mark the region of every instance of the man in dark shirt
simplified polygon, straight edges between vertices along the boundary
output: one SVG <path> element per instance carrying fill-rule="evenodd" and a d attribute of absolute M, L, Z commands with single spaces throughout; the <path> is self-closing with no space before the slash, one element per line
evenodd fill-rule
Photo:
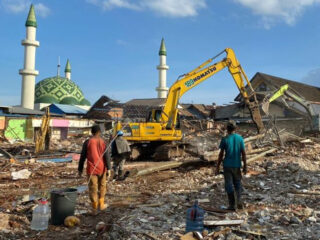
<path fill-rule="evenodd" d="M 101 131 L 99 125 L 93 126 L 91 131 L 93 136 L 89 139 L 84 142 L 78 167 L 79 176 L 81 177 L 82 175 L 84 164 L 87 158 L 87 173 L 89 189 L 89 196 L 92 203 L 92 208 L 95 213 L 99 206 L 100 210 L 106 210 L 107 206 L 104 201 L 105 196 L 106 192 L 107 176 L 107 170 L 109 176 L 111 167 L 110 159 L 107 154 L 107 149 L 106 145 L 104 141 L 101 137 Z"/>
<path fill-rule="evenodd" d="M 242 209 L 243 207 L 241 200 L 241 192 L 242 188 L 241 181 L 241 166 L 242 168 L 241 158 L 243 162 L 243 172 L 245 175 L 247 171 L 245 146 L 243 138 L 239 135 L 235 133 L 236 125 L 234 121 L 229 121 L 227 127 L 228 135 L 221 140 L 220 147 L 219 145 L 220 150 L 217 167 L 216 168 L 216 175 L 218 175 L 220 166 L 223 160 L 224 175 L 225 183 L 225 189 L 227 193 L 229 202 L 228 210 L 235 210 L 235 196 L 234 189 L 237 197 L 237 208 Z"/>
<path fill-rule="evenodd" d="M 114 179 L 121 180 L 123 180 L 123 171 L 124 165 L 126 161 L 130 156 L 130 152 L 131 152 L 130 146 L 126 139 L 123 137 L 123 133 L 122 131 L 118 131 L 115 139 L 112 144 L 111 152 L 113 161 L 114 162 L 113 166 L 114 174 Z"/>

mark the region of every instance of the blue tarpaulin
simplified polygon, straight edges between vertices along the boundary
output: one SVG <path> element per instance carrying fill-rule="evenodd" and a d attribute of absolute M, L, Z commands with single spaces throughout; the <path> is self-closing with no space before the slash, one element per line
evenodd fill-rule
<path fill-rule="evenodd" d="M 72 157 L 67 157 L 69 158 L 55 158 L 49 159 L 51 158 L 45 159 L 37 159 L 37 162 L 52 162 L 57 163 L 68 162 L 72 162 Z"/>

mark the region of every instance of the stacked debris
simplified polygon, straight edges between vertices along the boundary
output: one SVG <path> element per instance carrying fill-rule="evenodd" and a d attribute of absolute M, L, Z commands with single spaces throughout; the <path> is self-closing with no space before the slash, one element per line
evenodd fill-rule
<path fill-rule="evenodd" d="M 106 212 L 102 212 L 95 216 L 88 214 L 90 207 L 85 178 L 77 178 L 77 159 L 73 155 L 69 162 L 52 162 L 32 160 L 11 162 L 5 157 L 0 162 L 0 213 L 1 217 L 0 238 L 7 239 L 164 239 L 197 239 L 193 233 L 185 234 L 186 211 L 197 199 L 205 212 L 205 231 L 201 233 L 204 239 L 320 239 L 320 210 L 319 206 L 320 194 L 320 146 L 317 140 L 312 138 L 306 139 L 282 132 L 280 137 L 285 140 L 282 148 L 275 135 L 267 137 L 263 135 L 250 136 L 244 133 L 248 157 L 249 172 L 243 179 L 245 208 L 236 212 L 224 210 L 226 203 L 223 175 L 214 176 L 213 171 L 222 130 L 209 132 L 199 132 L 196 137 L 189 137 L 191 141 L 202 143 L 199 153 L 201 158 L 195 156 L 178 161 L 166 162 L 128 162 L 125 168 L 131 171 L 131 176 L 124 181 L 108 183 L 107 201 L 110 206 Z M 41 197 L 48 198 L 51 190 L 76 186 L 79 191 L 75 215 L 81 220 L 79 225 L 71 228 L 50 225 L 48 230 L 41 232 L 29 230 L 32 211 Z M 69 146 L 73 143 L 83 143 L 80 138 L 68 143 L 61 143 Z"/>

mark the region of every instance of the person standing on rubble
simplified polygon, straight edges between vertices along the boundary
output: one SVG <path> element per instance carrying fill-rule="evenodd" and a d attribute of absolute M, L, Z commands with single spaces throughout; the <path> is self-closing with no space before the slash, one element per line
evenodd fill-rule
<path fill-rule="evenodd" d="M 92 205 L 94 214 L 98 209 L 103 210 L 107 209 L 107 204 L 105 204 L 105 199 L 107 179 L 107 173 L 109 177 L 110 175 L 111 163 L 106 150 L 107 149 L 105 141 L 101 137 L 101 130 L 98 125 L 94 125 L 91 130 L 92 137 L 84 142 L 78 167 L 79 177 L 83 176 L 82 175 L 84 164 L 87 158 L 87 171 L 89 190 L 89 195 Z"/>
<path fill-rule="evenodd" d="M 235 194 L 237 198 L 237 208 L 242 210 L 243 206 L 241 199 L 241 193 L 242 189 L 241 178 L 242 178 L 241 171 L 241 158 L 243 162 L 243 172 L 245 175 L 247 171 L 245 145 L 243 138 L 239 135 L 235 133 L 236 127 L 236 123 L 233 121 L 229 121 L 227 125 L 227 129 L 228 135 L 221 140 L 220 147 L 219 145 L 220 150 L 217 167 L 216 168 L 216 175 L 218 175 L 221 163 L 223 162 L 224 175 L 225 183 L 225 189 L 227 193 L 229 202 L 228 210 L 235 210 Z"/>
<path fill-rule="evenodd" d="M 125 176 L 123 176 L 123 168 L 126 161 L 126 159 L 130 157 L 131 150 L 129 144 L 125 138 L 123 138 L 123 133 L 122 131 L 118 131 L 115 139 L 112 144 L 111 153 L 113 161 L 114 179 L 120 180 L 124 180 Z"/>

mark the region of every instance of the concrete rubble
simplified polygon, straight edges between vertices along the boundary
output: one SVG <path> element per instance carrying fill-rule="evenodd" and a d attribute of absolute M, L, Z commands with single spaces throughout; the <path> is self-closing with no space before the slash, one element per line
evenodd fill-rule
<path fill-rule="evenodd" d="M 183 160 L 193 162 L 190 164 L 174 164 L 175 167 L 163 168 L 169 162 L 127 162 L 126 169 L 136 173 L 150 169 L 159 169 L 141 175 L 135 174 L 123 181 L 108 183 L 107 199 L 109 206 L 108 210 L 95 216 L 89 215 L 90 204 L 87 193 L 86 178 L 77 178 L 77 166 L 82 143 L 86 136 L 69 140 L 53 143 L 51 153 L 63 158 L 70 151 L 72 162 L 52 162 L 30 161 L 34 156 L 26 155 L 17 157 L 17 153 L 23 148 L 19 145 L 17 150 L 7 142 L 5 149 L 15 157 L 15 161 L 11 161 L 5 156 L 0 156 L 0 239 L 149 239 L 196 239 L 194 235 L 185 236 L 185 227 L 186 211 L 197 199 L 206 213 L 207 230 L 203 235 L 203 239 L 320 239 L 320 144 L 316 139 L 308 138 L 286 137 L 285 147 L 280 147 L 276 140 L 271 144 L 247 132 L 240 133 L 247 139 L 246 146 L 248 150 L 249 172 L 243 179 L 245 209 L 234 212 L 222 210 L 226 203 L 223 175 L 214 176 L 213 171 L 222 130 L 216 130 L 188 137 L 190 142 L 197 142 L 199 147 L 194 152 L 195 154 Z M 32 211 L 41 197 L 49 197 L 51 189 L 57 189 L 77 186 L 79 194 L 76 215 L 80 220 L 80 226 L 70 227 L 49 225 L 48 231 L 38 232 L 30 230 Z M 12 180 L 12 174 L 21 171 L 30 173 L 28 178 Z M 32 150 L 32 145 L 24 148 Z M 220 224 L 225 222 L 234 224 Z M 176 159 L 178 163 L 182 159 Z"/>

